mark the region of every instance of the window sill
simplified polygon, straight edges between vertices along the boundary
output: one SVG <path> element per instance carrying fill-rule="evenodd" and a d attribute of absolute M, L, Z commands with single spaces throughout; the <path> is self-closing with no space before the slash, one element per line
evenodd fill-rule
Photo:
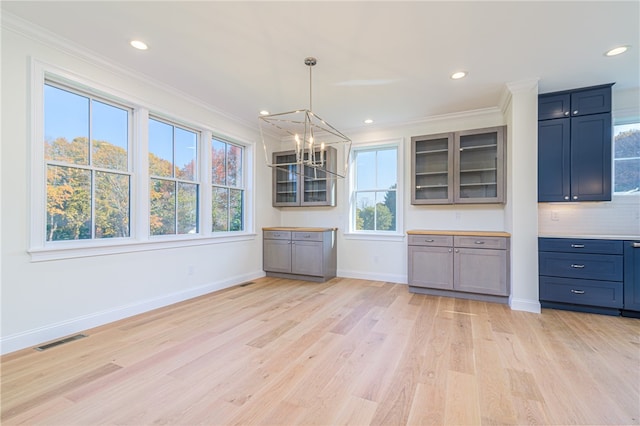
<path fill-rule="evenodd" d="M 356 233 L 354 232 L 348 233 L 344 232 L 344 238 L 350 240 L 359 240 L 378 241 L 382 241 L 403 242 L 405 238 L 405 234 L 395 232 L 391 233 Z"/>
<path fill-rule="evenodd" d="M 94 241 L 84 243 L 76 241 L 68 241 L 55 243 L 55 247 L 48 246 L 40 248 L 35 248 L 28 251 L 31 257 L 31 262 L 39 262 L 78 258 L 138 252 L 186 247 L 255 240 L 256 233 L 220 233 L 220 235 L 211 236 L 157 237 L 144 241 L 129 239 L 102 241 L 98 243 Z"/>

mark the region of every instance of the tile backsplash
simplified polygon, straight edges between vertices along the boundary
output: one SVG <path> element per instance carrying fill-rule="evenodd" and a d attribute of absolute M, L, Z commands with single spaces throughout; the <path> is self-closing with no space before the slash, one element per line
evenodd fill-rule
<path fill-rule="evenodd" d="M 538 231 L 540 235 L 616 235 L 640 237 L 640 194 L 615 195 L 611 202 L 552 203 L 538 203 Z"/>

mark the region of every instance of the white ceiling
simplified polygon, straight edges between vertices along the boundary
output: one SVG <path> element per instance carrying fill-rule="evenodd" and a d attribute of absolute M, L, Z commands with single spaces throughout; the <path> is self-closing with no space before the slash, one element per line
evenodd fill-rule
<path fill-rule="evenodd" d="M 504 2 L 405 2 L 389 1 L 322 2 L 164 1 L 85 1 L 57 2 L 1 1 L 2 12 L 27 20 L 117 65 L 173 87 L 225 113 L 255 125 L 259 110 L 266 109 L 273 113 L 309 107 L 309 70 L 304 64 L 304 57 L 315 56 L 319 62 L 313 69 L 313 110 L 340 130 L 360 128 L 365 118 L 373 118 L 377 125 L 399 124 L 437 115 L 498 106 L 506 84 L 538 78 L 540 93 L 614 82 L 614 92 L 640 86 L 640 1 Z M 622 56 L 607 58 L 603 52 L 622 43 L 632 48 Z M 127 44 L 132 39 L 142 39 L 151 47 L 146 51 L 136 51 Z M 455 81 L 448 76 L 461 68 L 470 72 L 466 79 Z"/>

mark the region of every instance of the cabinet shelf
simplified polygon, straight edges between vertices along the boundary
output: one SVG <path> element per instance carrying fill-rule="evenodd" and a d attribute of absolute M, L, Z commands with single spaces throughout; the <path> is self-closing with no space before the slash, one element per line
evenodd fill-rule
<path fill-rule="evenodd" d="M 472 169 L 460 170 L 460 173 L 469 173 L 484 172 L 497 171 L 497 168 L 481 168 L 477 169 Z"/>
<path fill-rule="evenodd" d="M 498 184 L 495 182 L 487 182 L 483 183 L 479 182 L 481 183 L 470 183 L 460 184 L 461 187 L 483 186 L 494 186 Z"/>
<path fill-rule="evenodd" d="M 419 190 L 421 189 L 436 188 L 446 188 L 449 186 L 445 184 L 441 184 L 443 185 L 421 185 L 414 187 Z"/>
<path fill-rule="evenodd" d="M 446 171 L 442 171 L 440 172 L 419 172 L 415 173 L 416 176 L 420 176 L 437 175 L 446 175 L 449 173 Z"/>
<path fill-rule="evenodd" d="M 485 149 L 495 149 L 497 146 L 497 144 L 484 144 L 486 145 L 481 145 L 464 147 L 460 147 L 459 150 L 460 151 L 480 150 Z"/>
<path fill-rule="evenodd" d="M 444 153 L 448 152 L 448 149 L 435 149 L 433 150 L 418 151 L 417 150 L 416 155 L 421 155 L 439 153 Z"/>

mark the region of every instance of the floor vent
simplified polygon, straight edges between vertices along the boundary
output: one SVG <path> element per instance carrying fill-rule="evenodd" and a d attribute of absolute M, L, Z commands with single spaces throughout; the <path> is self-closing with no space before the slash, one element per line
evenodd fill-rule
<path fill-rule="evenodd" d="M 238 285 L 241 287 L 246 287 L 246 286 L 254 284 L 254 282 L 252 281 L 248 282 Z"/>
<path fill-rule="evenodd" d="M 38 351 L 42 351 L 73 341 L 81 339 L 87 337 L 86 335 L 82 334 L 79 334 L 72 336 L 40 346 L 33 348 Z"/>

